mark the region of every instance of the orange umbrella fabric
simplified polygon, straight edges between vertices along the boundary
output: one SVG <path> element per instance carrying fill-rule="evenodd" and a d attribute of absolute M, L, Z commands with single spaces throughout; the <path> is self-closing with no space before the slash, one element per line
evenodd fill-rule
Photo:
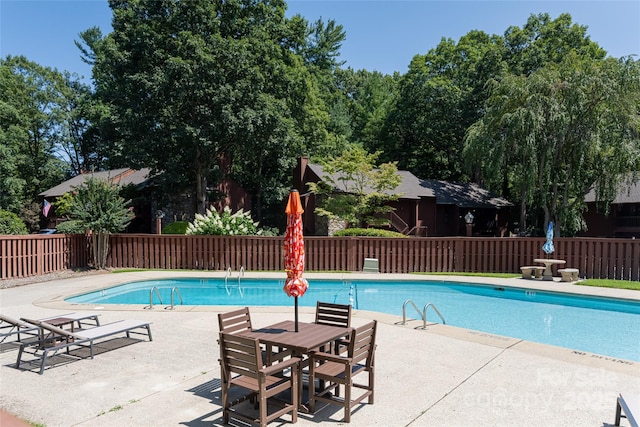
<path fill-rule="evenodd" d="M 287 277 L 285 281 L 284 290 L 287 295 L 296 297 L 303 296 L 308 287 L 308 282 L 302 276 L 304 269 L 305 253 L 303 236 L 302 213 L 304 212 L 301 202 L 299 192 L 293 189 L 290 193 L 288 202 L 285 211 L 287 215 L 287 224 L 284 242 L 284 261 Z"/>

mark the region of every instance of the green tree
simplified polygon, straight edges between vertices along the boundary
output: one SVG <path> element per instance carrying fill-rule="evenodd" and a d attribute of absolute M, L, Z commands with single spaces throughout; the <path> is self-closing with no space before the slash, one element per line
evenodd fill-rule
<path fill-rule="evenodd" d="M 338 74 L 344 62 L 339 60 L 341 46 L 346 38 L 346 34 L 342 25 L 337 24 L 334 20 L 323 21 L 319 19 L 311 24 L 307 23 L 304 42 L 297 51 L 303 59 L 305 67 L 309 70 L 314 86 L 317 90 L 317 96 L 314 100 L 315 106 L 315 121 L 322 120 L 322 126 L 316 126 L 314 144 L 307 146 L 306 154 L 313 156 L 323 157 L 338 155 L 348 147 L 352 133 L 350 119 L 347 109 L 347 103 L 346 94 L 341 90 L 338 80 Z"/>
<path fill-rule="evenodd" d="M 470 128 L 466 139 L 465 156 L 472 163 L 482 165 L 482 173 L 490 186 L 508 185 L 519 194 L 521 201 L 520 227 L 525 229 L 528 209 L 543 211 L 545 225 L 550 221 L 554 221 L 556 232 L 574 233 L 583 228 L 582 213 L 585 209 L 584 196 L 593 185 L 600 200 L 613 200 L 620 180 L 627 177 L 629 172 L 640 172 L 640 114 L 640 65 L 631 59 L 613 59 L 599 60 L 581 57 L 576 53 L 571 53 L 559 64 L 552 63 L 527 75 L 508 75 L 493 85 L 485 116 Z"/>
<path fill-rule="evenodd" d="M 94 267 L 98 269 L 105 269 L 109 243 L 109 234 L 124 230 L 133 217 L 133 212 L 128 208 L 127 203 L 119 194 L 120 188 L 110 182 L 91 177 L 81 185 L 73 189 L 73 194 L 68 213 L 71 220 L 75 222 L 75 226 L 85 230 L 91 234 L 94 262 Z"/>
<path fill-rule="evenodd" d="M 290 179 L 283 180 L 285 172 L 292 168 L 294 159 L 323 136 L 324 118 L 315 104 L 314 85 L 300 55 L 296 54 L 304 42 L 306 26 L 299 18 L 288 20 L 284 15 L 286 5 L 283 0 L 269 1 L 239 0 L 194 2 L 146 0 L 112 1 L 109 5 L 113 11 L 113 32 L 103 38 L 94 28 L 82 34 L 84 58 L 94 63 L 93 73 L 99 99 L 110 109 L 103 117 L 102 129 L 110 129 L 111 157 L 125 164 L 148 167 L 161 174 L 158 179 L 164 194 L 191 195 L 198 212 L 203 213 L 211 200 L 209 190 L 225 175 L 233 175 L 255 196 L 254 208 L 260 217 L 264 199 L 283 193 Z"/>
<path fill-rule="evenodd" d="M 319 183 L 309 183 L 310 190 L 322 200 L 321 205 L 314 210 L 318 215 L 347 222 L 350 227 L 361 227 L 367 225 L 383 226 L 389 224 L 386 214 L 394 210 L 388 203 L 397 200 L 400 195 L 393 192 L 400 183 L 401 178 L 397 173 L 396 163 L 385 163 L 376 167 L 376 163 L 380 153 L 369 154 L 362 147 L 354 146 L 338 157 L 333 157 L 322 163 L 324 175 Z"/>
<path fill-rule="evenodd" d="M 484 97 L 484 84 L 488 78 L 500 72 L 502 67 L 502 42 L 500 38 L 480 31 L 472 31 L 459 39 L 457 43 L 449 39 L 443 39 L 438 46 L 424 55 L 416 55 L 411 62 L 408 72 L 400 79 L 398 93 L 395 103 L 384 123 L 377 148 L 385 152 L 383 160 L 391 160 L 390 155 L 398 159 L 398 167 L 410 171 L 419 177 L 459 181 L 469 180 L 463 169 L 462 142 L 466 129 L 482 115 L 481 105 Z"/>
<path fill-rule="evenodd" d="M 335 74 L 338 87 L 343 95 L 343 101 L 347 109 L 351 138 L 351 142 L 362 145 L 370 151 L 376 151 L 378 139 L 386 118 L 389 114 L 397 96 L 397 88 L 400 77 L 398 73 L 391 76 L 375 71 L 360 70 L 356 71 L 351 68 L 336 70 Z"/>
<path fill-rule="evenodd" d="M 516 26 L 508 27 L 503 36 L 487 34 L 481 31 L 473 30 L 463 36 L 456 42 L 450 39 L 443 39 L 437 47 L 422 55 L 416 55 L 411 62 L 408 72 L 401 79 L 395 104 L 385 122 L 376 145 L 372 147 L 385 153 L 381 160 L 399 159 L 398 167 L 410 171 L 419 177 L 463 181 L 471 180 L 481 182 L 485 179 L 478 173 L 479 165 L 465 169 L 465 162 L 462 155 L 465 135 L 469 127 L 485 115 L 485 103 L 490 95 L 488 90 L 490 81 L 504 74 L 528 75 L 551 63 L 558 63 L 573 51 L 579 57 L 602 59 L 606 52 L 588 37 L 585 26 L 573 23 L 570 15 L 562 14 L 553 20 L 548 14 L 530 15 L 522 29 Z"/>
<path fill-rule="evenodd" d="M 22 235 L 27 234 L 27 229 L 23 221 L 15 214 L 6 210 L 0 209 L 0 235 L 4 234 L 15 235 Z"/>
<path fill-rule="evenodd" d="M 300 52 L 304 59 L 306 65 L 314 68 L 319 71 L 327 71 L 331 72 L 337 69 L 345 63 L 339 60 L 341 46 L 346 38 L 346 34 L 343 26 L 338 24 L 333 20 L 329 20 L 326 24 L 319 18 L 315 23 L 307 27 L 307 34 L 304 47 Z"/>
<path fill-rule="evenodd" d="M 573 52 L 582 57 L 596 59 L 603 59 L 607 53 L 596 42 L 591 41 L 587 33 L 587 27 L 573 22 L 571 16 L 566 13 L 559 15 L 557 19 L 552 19 L 548 13 L 542 13 L 537 15 L 530 15 L 524 27 L 511 26 L 504 32 L 504 41 L 506 52 L 504 56 L 509 72 L 516 75 L 528 75 L 545 66 L 549 63 L 560 63 L 569 52 Z"/>
<path fill-rule="evenodd" d="M 0 205 L 16 213 L 20 212 L 25 206 L 37 200 L 37 196 L 40 192 L 61 182 L 70 167 L 59 156 L 69 123 L 68 111 L 65 102 L 65 95 L 70 89 L 70 76 L 32 62 L 23 57 L 8 57 L 0 60 Z"/>

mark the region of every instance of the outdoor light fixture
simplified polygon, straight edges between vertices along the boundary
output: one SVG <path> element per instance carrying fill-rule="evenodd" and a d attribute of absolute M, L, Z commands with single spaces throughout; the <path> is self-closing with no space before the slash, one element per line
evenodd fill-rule
<path fill-rule="evenodd" d="M 162 220 L 165 216 L 164 212 L 161 210 L 157 210 L 155 215 L 156 221 L 156 234 L 161 234 L 162 232 Z"/>
<path fill-rule="evenodd" d="M 474 219 L 474 215 L 470 212 L 472 211 L 468 211 L 468 212 L 464 217 L 465 222 L 468 224 L 472 224 Z"/>

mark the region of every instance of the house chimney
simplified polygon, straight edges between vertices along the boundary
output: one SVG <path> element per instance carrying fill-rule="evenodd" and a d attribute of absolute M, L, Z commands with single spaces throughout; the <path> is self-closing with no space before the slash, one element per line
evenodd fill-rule
<path fill-rule="evenodd" d="M 304 192 L 305 189 L 303 188 L 304 182 L 304 178 L 306 173 L 306 169 L 309 163 L 309 156 L 303 156 L 298 158 L 298 162 L 296 167 L 294 171 L 293 188 L 297 189 L 300 192 Z"/>

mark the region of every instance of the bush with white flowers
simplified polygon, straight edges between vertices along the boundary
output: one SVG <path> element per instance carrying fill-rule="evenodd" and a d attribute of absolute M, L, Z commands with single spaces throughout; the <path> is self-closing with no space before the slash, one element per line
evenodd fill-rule
<path fill-rule="evenodd" d="M 250 213 L 240 210 L 232 214 L 229 207 L 225 207 L 222 213 L 218 213 L 212 206 L 203 214 L 196 214 L 194 221 L 187 226 L 186 235 L 258 235 L 262 233 L 258 228 L 258 222 L 254 222 L 251 218 Z"/>

